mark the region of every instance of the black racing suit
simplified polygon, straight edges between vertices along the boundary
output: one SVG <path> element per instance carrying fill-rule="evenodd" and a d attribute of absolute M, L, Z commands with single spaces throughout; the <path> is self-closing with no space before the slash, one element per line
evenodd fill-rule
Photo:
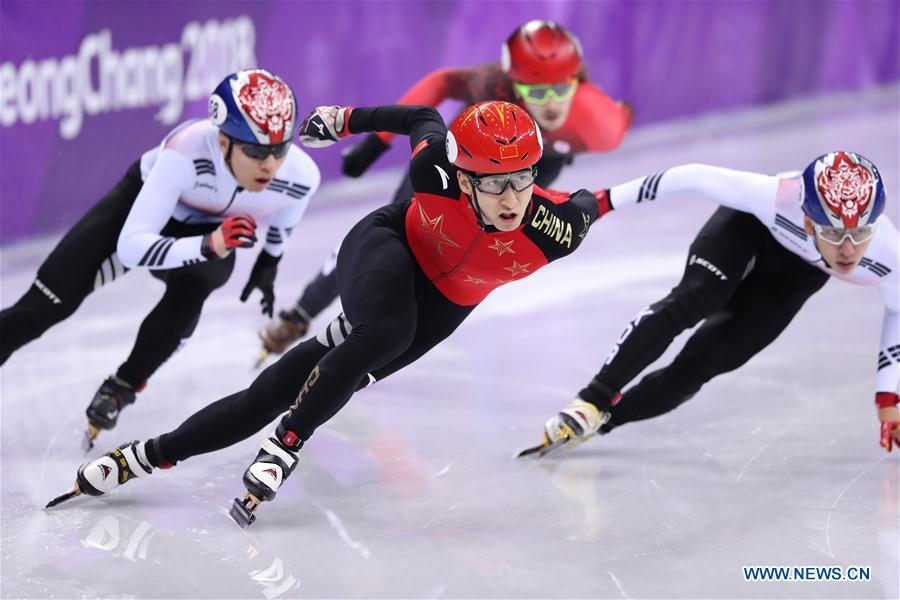
<path fill-rule="evenodd" d="M 304 440 L 345 405 L 353 393 L 373 380 L 380 380 L 410 364 L 451 334 L 489 291 L 506 282 L 520 278 L 550 262 L 574 252 L 600 212 L 599 198 L 584 190 L 569 195 L 535 189 L 530 209 L 521 227 L 511 233 L 478 226 L 466 196 L 459 189 L 455 168 L 447 160 L 445 149 L 446 126 L 433 108 L 408 106 L 353 109 L 350 131 L 389 131 L 409 134 L 411 147 L 425 143 L 413 157 L 410 168 L 416 196 L 412 201 L 388 205 L 369 214 L 350 230 L 342 244 L 337 263 L 337 281 L 344 312 L 320 334 L 301 343 L 260 374 L 248 388 L 214 402 L 187 419 L 181 426 L 148 444 L 153 465 L 172 463 L 229 446 L 250 436 L 290 408 L 281 425 Z M 451 270 L 440 261 L 464 256 Z M 442 218 L 424 218 L 441 211 Z"/>
<path fill-rule="evenodd" d="M 130 166 L 122 180 L 81 218 L 65 235 L 38 269 L 36 282 L 14 305 L 0 312 L 0 365 L 17 349 L 39 337 L 51 327 L 72 315 L 91 292 L 127 271 L 115 258 L 117 242 L 124 223 L 142 187 L 140 160 Z M 178 348 L 193 332 L 198 323 L 203 305 L 209 294 L 226 283 L 234 267 L 234 255 L 223 260 L 209 261 L 174 269 L 150 272 L 167 285 L 160 301 L 144 319 L 128 359 L 118 367 L 116 375 L 136 389 L 146 381 Z M 171 219 L 160 234 L 177 238 L 206 234 L 218 227 L 216 223 L 187 224 Z"/>
<path fill-rule="evenodd" d="M 611 410 L 612 418 L 600 431 L 608 431 L 624 423 L 651 418 L 672 410 L 692 397 L 704 384 L 717 375 L 737 369 L 778 337 L 808 299 L 828 281 L 829 275 L 783 247 L 754 215 L 721 206 L 714 213 L 692 242 L 682 279 L 666 297 L 641 311 L 617 343 L 601 369 L 579 396 L 605 410 Z M 669 365 L 649 373 L 615 400 L 616 394 L 662 354 L 676 336 L 700 322 L 704 321 Z"/>

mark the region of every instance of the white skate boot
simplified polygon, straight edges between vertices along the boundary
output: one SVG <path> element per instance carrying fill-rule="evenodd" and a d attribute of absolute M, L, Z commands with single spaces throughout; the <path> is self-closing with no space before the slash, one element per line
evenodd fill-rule
<path fill-rule="evenodd" d="M 254 512 L 262 502 L 273 500 L 280 487 L 297 466 L 298 462 L 297 453 L 304 443 L 295 433 L 285 429 L 280 423 L 274 435 L 264 438 L 259 451 L 254 461 L 246 470 L 242 480 L 248 491 L 243 500 L 235 498 L 229 513 L 239 526 L 246 528 L 255 521 L 256 516 Z"/>
<path fill-rule="evenodd" d="M 97 496 L 103 495 L 117 488 L 132 479 L 145 477 L 151 475 L 153 468 L 148 461 L 144 448 L 146 442 L 132 441 L 94 460 L 84 463 L 79 467 L 74 488 L 69 492 L 52 500 L 47 504 L 46 508 L 50 508 L 70 499 L 82 494 Z"/>
<path fill-rule="evenodd" d="M 600 427 L 608 421 L 611 415 L 607 412 L 601 412 L 595 405 L 576 397 L 568 406 L 546 422 L 544 429 L 544 437 L 541 444 L 521 451 L 516 457 L 522 457 L 538 453 L 538 458 L 565 447 L 571 447 L 580 443 L 597 433 Z"/>

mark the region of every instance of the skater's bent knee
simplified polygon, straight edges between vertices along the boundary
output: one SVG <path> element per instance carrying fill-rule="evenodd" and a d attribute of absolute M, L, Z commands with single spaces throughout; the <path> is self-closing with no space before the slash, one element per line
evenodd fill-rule
<path fill-rule="evenodd" d="M 413 341 L 415 333 L 415 328 L 414 324 L 405 319 L 386 319 L 377 323 L 358 325 L 354 325 L 348 340 L 354 347 L 364 349 L 368 353 L 380 355 L 390 359 L 399 356 L 409 348 Z"/>
<path fill-rule="evenodd" d="M 652 306 L 655 313 L 666 314 L 684 328 L 692 327 L 717 311 L 727 302 L 728 296 L 720 291 L 701 285 L 678 286 L 664 299 Z"/>

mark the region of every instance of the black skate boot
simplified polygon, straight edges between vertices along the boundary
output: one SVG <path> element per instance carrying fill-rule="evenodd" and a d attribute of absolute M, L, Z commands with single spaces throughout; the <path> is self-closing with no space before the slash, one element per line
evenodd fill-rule
<path fill-rule="evenodd" d="M 244 473 L 243 480 L 247 493 L 244 499 L 234 499 L 230 514 L 241 528 L 246 528 L 255 521 L 256 516 L 254 512 L 261 502 L 273 500 L 279 488 L 298 465 L 297 454 L 304 442 L 292 431 L 286 429 L 280 423 L 274 435 L 266 438 L 262 441 L 261 448 L 254 461 Z"/>
<path fill-rule="evenodd" d="M 94 460 L 82 464 L 77 471 L 76 482 L 73 490 L 52 500 L 47 505 L 48 509 L 60 503 L 82 494 L 97 496 L 103 495 L 109 492 L 132 479 L 146 477 L 154 470 L 146 456 L 145 447 L 146 442 L 132 441 Z"/>
<path fill-rule="evenodd" d="M 135 403 L 136 393 L 145 387 L 145 383 L 135 389 L 131 385 L 115 375 L 110 375 L 102 384 L 86 410 L 88 425 L 83 445 L 85 451 L 91 450 L 94 441 L 102 430 L 110 430 L 114 428 L 121 410 L 126 406 Z"/>
<path fill-rule="evenodd" d="M 297 307 L 286 311 L 280 311 L 278 319 L 272 321 L 258 333 L 263 345 L 256 366 L 258 367 L 267 359 L 270 354 L 280 355 L 307 333 L 311 319 Z"/>

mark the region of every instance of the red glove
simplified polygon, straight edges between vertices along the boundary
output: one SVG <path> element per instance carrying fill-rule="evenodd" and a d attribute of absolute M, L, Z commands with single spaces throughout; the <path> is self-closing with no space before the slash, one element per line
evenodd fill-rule
<path fill-rule="evenodd" d="M 880 445 L 890 453 L 892 450 L 892 443 L 897 445 L 900 449 L 900 421 L 890 421 L 881 423 L 881 430 Z"/>
<path fill-rule="evenodd" d="M 201 244 L 201 254 L 210 259 L 227 257 L 234 248 L 242 247 L 244 248 L 251 247 L 258 241 L 255 235 L 256 225 L 255 220 L 249 214 L 241 214 L 228 217 L 214 231 L 204 238 Z"/>
<path fill-rule="evenodd" d="M 891 446 L 896 445 L 900 448 L 900 414 L 897 407 L 900 402 L 900 397 L 897 393 L 882 392 L 876 393 L 876 403 L 879 408 L 878 415 L 881 422 L 880 435 L 880 445 L 889 452 L 893 451 Z"/>
<path fill-rule="evenodd" d="M 609 195 L 609 189 L 602 189 L 592 193 L 597 198 L 599 210 L 598 220 L 613 210 Z"/>

